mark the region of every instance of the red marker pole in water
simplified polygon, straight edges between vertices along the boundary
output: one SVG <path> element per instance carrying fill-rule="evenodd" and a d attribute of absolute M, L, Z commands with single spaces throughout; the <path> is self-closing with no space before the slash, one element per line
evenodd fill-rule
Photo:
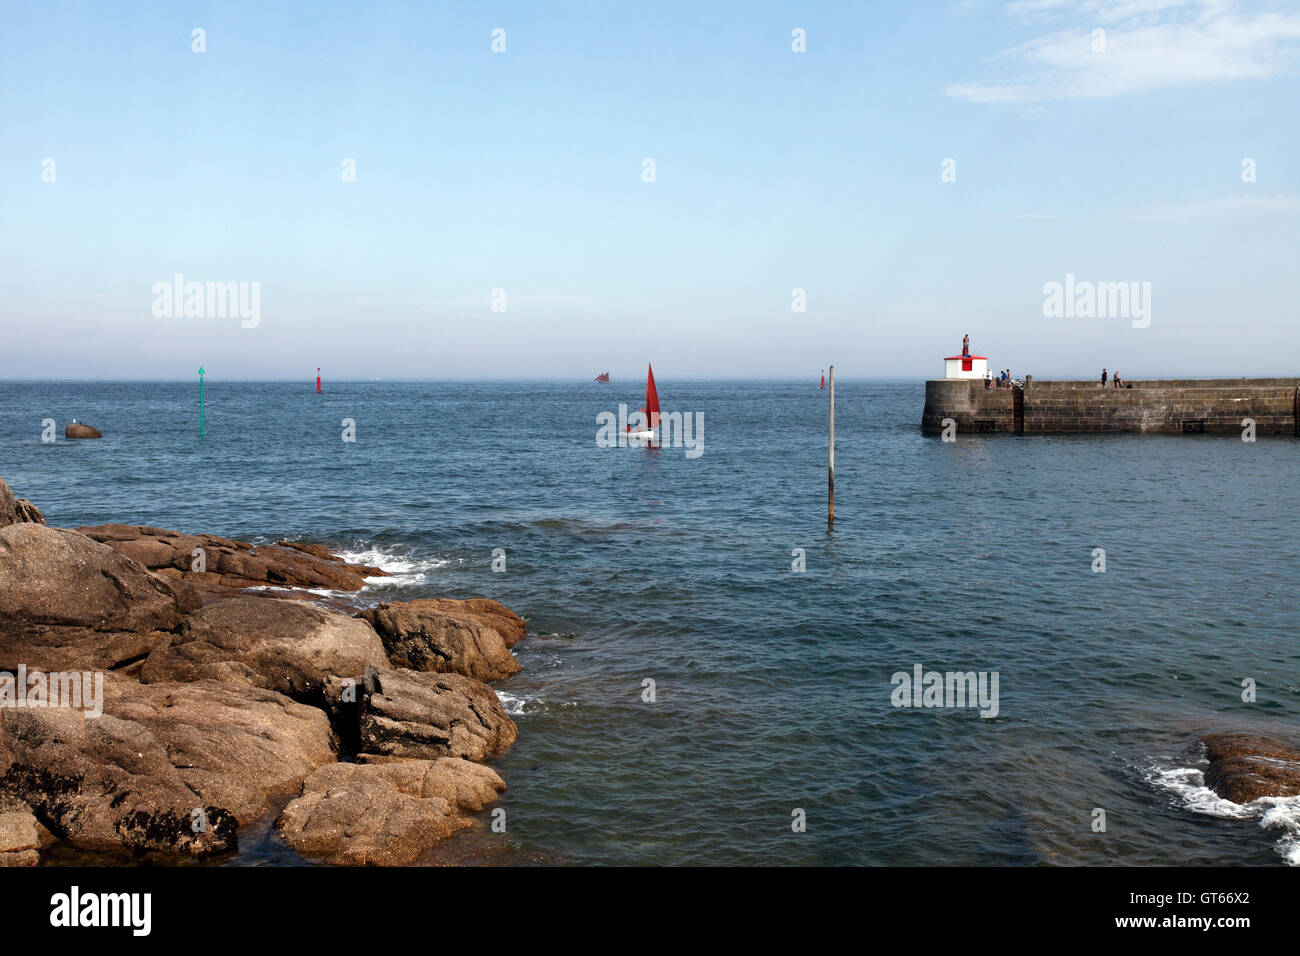
<path fill-rule="evenodd" d="M 316 380 L 316 392 L 321 394 L 321 384 L 320 369 L 318 366 L 318 372 Z"/>

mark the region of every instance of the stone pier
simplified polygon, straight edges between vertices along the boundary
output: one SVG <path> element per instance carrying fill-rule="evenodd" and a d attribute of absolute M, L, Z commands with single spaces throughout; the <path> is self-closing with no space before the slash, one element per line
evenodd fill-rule
<path fill-rule="evenodd" d="M 1257 435 L 1300 436 L 1300 378 L 1145 380 L 1126 382 L 1124 388 L 1103 387 L 1099 381 L 1034 380 L 1030 375 L 1022 388 L 988 389 L 981 380 L 951 379 L 928 380 L 921 429 L 929 435 L 942 432 L 944 418 L 952 418 L 959 433 L 994 432 L 1041 434 L 1115 432 L 1198 433 L 1242 433 L 1244 419 L 1254 419 Z"/>

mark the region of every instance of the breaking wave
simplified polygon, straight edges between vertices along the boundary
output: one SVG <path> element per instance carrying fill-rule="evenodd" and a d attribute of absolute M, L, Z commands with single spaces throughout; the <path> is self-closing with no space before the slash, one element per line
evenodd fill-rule
<path fill-rule="evenodd" d="M 574 701 L 565 702 L 557 704 L 531 694 L 515 694 L 493 687 L 506 713 L 513 717 L 536 714 L 552 710 L 554 708 L 569 709 L 578 707 L 578 703 Z"/>
<path fill-rule="evenodd" d="M 1150 777 L 1153 784 L 1174 794 L 1187 810 L 1218 818 L 1242 820 L 1257 819 L 1261 828 L 1279 833 L 1275 848 L 1283 861 L 1292 866 L 1300 866 L 1300 796 L 1284 797 L 1261 797 L 1246 804 L 1238 804 L 1221 797 L 1205 785 L 1202 770 L 1194 768 L 1152 769 Z"/>
<path fill-rule="evenodd" d="M 389 574 L 385 577 L 372 577 L 365 579 L 368 585 L 392 585 L 399 586 L 424 583 L 429 572 L 455 564 L 451 558 L 419 557 L 393 546 L 336 551 L 337 555 L 349 563 L 381 568 Z"/>
<path fill-rule="evenodd" d="M 512 716 L 519 716 L 529 712 L 530 708 L 534 710 L 539 709 L 542 703 L 539 698 L 529 695 L 514 695 L 496 688 L 496 693 L 506 713 Z"/>

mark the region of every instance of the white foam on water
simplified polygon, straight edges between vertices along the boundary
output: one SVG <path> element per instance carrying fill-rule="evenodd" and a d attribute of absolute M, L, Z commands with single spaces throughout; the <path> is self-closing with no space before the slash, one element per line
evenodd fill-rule
<path fill-rule="evenodd" d="M 504 710 L 511 716 L 522 716 L 550 710 L 554 708 L 568 709 L 580 706 L 576 701 L 565 702 L 557 704 L 552 701 L 547 701 L 538 696 L 525 694 L 516 695 L 509 692 L 494 688 Z"/>
<path fill-rule="evenodd" d="M 1203 771 L 1195 768 L 1179 768 L 1164 770 L 1153 768 L 1150 778 L 1154 784 L 1175 793 L 1189 811 L 1226 819 L 1258 819 L 1262 829 L 1282 831 L 1274 848 L 1288 865 L 1300 867 L 1300 796 L 1284 797 L 1261 797 L 1246 804 L 1238 804 L 1221 797 L 1205 785 Z"/>
<path fill-rule="evenodd" d="M 512 716 L 518 716 L 526 714 L 528 705 L 541 705 L 541 699 L 527 695 L 517 696 L 501 690 L 497 689 L 496 693 L 506 713 Z"/>
<path fill-rule="evenodd" d="M 1176 794 L 1187 809 L 1210 816 L 1231 819 L 1249 819 L 1257 815 L 1248 805 L 1237 804 L 1222 797 L 1204 785 L 1203 770 L 1192 768 L 1177 768 L 1169 770 L 1154 770 L 1151 782 Z"/>
<path fill-rule="evenodd" d="M 335 553 L 348 563 L 381 568 L 389 575 L 365 578 L 367 586 L 393 585 L 397 586 L 424 583 L 428 572 L 451 565 L 452 560 L 444 558 L 420 558 L 398 552 L 396 548 L 371 548 L 353 551 L 342 550 Z"/>
<path fill-rule="evenodd" d="M 340 597 L 349 594 L 350 592 L 335 589 L 303 588 L 278 585 L 257 585 L 241 589 L 252 591 L 256 590 L 293 592 L 300 593 L 308 593 L 324 597 Z"/>

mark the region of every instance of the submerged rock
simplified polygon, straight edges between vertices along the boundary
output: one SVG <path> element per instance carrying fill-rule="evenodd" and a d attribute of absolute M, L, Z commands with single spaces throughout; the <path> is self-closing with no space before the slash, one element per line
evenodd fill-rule
<path fill-rule="evenodd" d="M 208 605 L 187 617 L 179 635 L 166 645 L 151 652 L 140 673 L 146 683 L 211 679 L 276 690 L 298 700 L 324 705 L 326 682 L 333 676 L 350 677 L 358 681 L 367 667 L 387 664 L 382 642 L 366 621 L 297 602 L 262 598 L 233 598 Z"/>
<path fill-rule="evenodd" d="M 343 865 L 406 865 L 414 862 L 425 849 L 471 823 L 459 811 L 483 809 L 506 786 L 494 770 L 463 760 L 445 757 L 435 760 L 410 760 L 373 764 L 334 764 L 321 768 L 305 781 L 301 796 L 288 805 L 275 824 L 287 843 L 305 857 Z"/>
<path fill-rule="evenodd" d="M 518 737 L 517 727 L 504 710 L 495 692 L 482 682 L 457 674 L 369 668 L 365 671 L 359 730 L 360 748 L 368 754 L 429 759 L 448 756 L 480 761 L 504 752 Z"/>
<path fill-rule="evenodd" d="M 1242 804 L 1267 796 L 1284 797 L 1300 795 L 1300 750 L 1267 738 L 1244 733 L 1219 733 L 1201 737 L 1210 764 L 1204 774 L 1205 785 L 1225 799 Z"/>
<path fill-rule="evenodd" d="M 65 438 L 70 439 L 97 439 L 102 438 L 101 432 L 97 429 L 83 423 L 75 423 L 70 423 L 65 426 Z"/>
<path fill-rule="evenodd" d="M 522 670 L 500 633 L 484 622 L 485 616 L 448 609 L 445 601 L 415 600 L 409 602 L 381 604 L 362 613 L 361 617 L 373 625 L 383 641 L 390 663 L 395 667 L 422 671 L 458 673 L 482 681 L 491 681 L 506 678 Z"/>

